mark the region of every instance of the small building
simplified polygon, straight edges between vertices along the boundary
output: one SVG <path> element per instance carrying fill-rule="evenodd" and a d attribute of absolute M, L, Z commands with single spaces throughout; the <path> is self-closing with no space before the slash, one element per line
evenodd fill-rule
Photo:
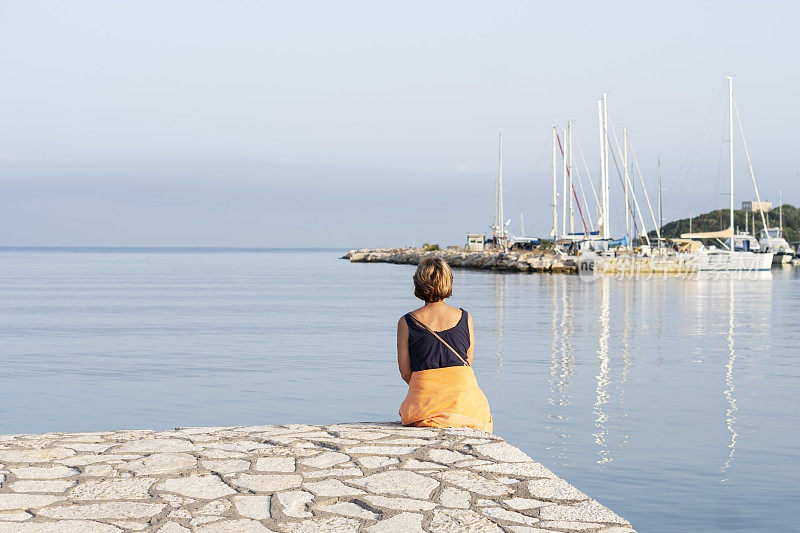
<path fill-rule="evenodd" d="M 764 201 L 760 202 L 755 200 L 751 201 L 742 202 L 742 210 L 749 212 L 755 213 L 764 212 L 769 212 L 772 208 L 772 203 L 768 201 Z"/>
<path fill-rule="evenodd" d="M 485 247 L 484 245 L 485 241 L 485 234 L 467 234 L 466 251 L 483 251 Z"/>

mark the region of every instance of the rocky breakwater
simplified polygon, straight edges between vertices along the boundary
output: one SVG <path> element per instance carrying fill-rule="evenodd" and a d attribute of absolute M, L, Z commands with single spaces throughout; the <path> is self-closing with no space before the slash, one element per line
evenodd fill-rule
<path fill-rule="evenodd" d="M 473 252 L 460 250 L 446 250 L 428 251 L 418 248 L 381 248 L 379 249 L 368 249 L 352 250 L 341 258 L 348 259 L 352 262 L 376 262 L 417 265 L 422 258 L 428 255 L 440 257 L 446 261 L 451 267 L 527 273 L 558 273 L 577 274 L 577 263 L 572 257 L 549 251 L 529 251 L 509 252 L 505 253 L 494 251 Z"/>
<path fill-rule="evenodd" d="M 632 533 L 628 522 L 495 435 L 468 429 L 407 428 L 395 423 L 316 426 L 304 425 L 174 429 L 170 431 L 122 431 L 0 436 L 0 532 L 26 533 L 143 531 L 163 533 L 269 532 L 449 532 L 453 531 L 522 532 L 580 532 Z"/>

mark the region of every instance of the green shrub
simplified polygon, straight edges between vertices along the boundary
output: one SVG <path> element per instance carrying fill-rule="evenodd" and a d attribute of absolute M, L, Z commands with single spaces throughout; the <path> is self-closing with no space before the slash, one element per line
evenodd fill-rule
<path fill-rule="evenodd" d="M 437 251 L 441 249 L 439 244 L 433 244 L 429 243 L 425 243 L 424 242 L 422 247 L 424 251 Z"/>

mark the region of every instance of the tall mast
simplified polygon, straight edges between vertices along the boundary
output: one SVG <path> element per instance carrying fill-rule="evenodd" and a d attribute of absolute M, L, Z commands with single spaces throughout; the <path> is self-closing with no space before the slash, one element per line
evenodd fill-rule
<path fill-rule="evenodd" d="M 627 144 L 628 146 L 627 137 L 627 126 L 623 126 L 623 154 L 624 176 L 625 207 L 625 230 L 627 235 L 630 235 L 630 224 L 629 201 L 629 182 Z"/>
<path fill-rule="evenodd" d="M 733 103 L 732 80 L 732 76 L 727 77 L 729 93 L 729 132 L 730 136 L 729 141 L 729 155 L 730 177 L 730 219 L 731 243 L 733 243 L 734 221 L 734 190 L 733 145 L 734 141 L 733 124 Z"/>
<path fill-rule="evenodd" d="M 598 101 L 598 115 L 600 139 L 600 177 L 599 181 L 600 191 L 600 220 L 601 230 L 600 234 L 601 238 L 606 238 L 607 234 L 607 229 L 605 221 L 605 198 L 604 193 L 605 189 L 604 182 L 604 173 L 605 165 L 604 161 L 603 120 L 603 102 L 602 99 Z"/>
<path fill-rule="evenodd" d="M 567 161 L 566 154 L 562 147 L 562 222 L 562 232 L 567 233 L 568 193 L 568 189 L 567 191 L 568 184 Z M 566 139 L 566 129 L 562 127 L 562 143 L 564 143 Z"/>
<path fill-rule="evenodd" d="M 610 238 L 610 221 L 609 174 L 609 155 L 608 151 L 609 147 L 608 126 L 607 94 L 603 92 L 603 146 L 604 154 L 603 158 L 604 162 L 604 226 L 605 238 Z"/>
<path fill-rule="evenodd" d="M 659 154 L 658 165 L 658 202 L 659 224 L 659 233 L 663 232 L 663 223 L 662 200 L 662 175 L 661 171 L 662 165 L 661 161 L 661 157 Z M 659 238 L 659 248 L 661 245 L 661 241 Z"/>
<path fill-rule="evenodd" d="M 556 126 L 553 126 L 552 131 L 552 178 L 553 184 L 552 211 L 553 223 L 551 232 L 551 236 L 554 240 L 558 238 L 558 204 L 557 181 L 557 131 Z"/>
<path fill-rule="evenodd" d="M 498 199 L 497 208 L 498 229 L 500 238 L 505 240 L 505 229 L 503 207 L 503 179 L 502 148 L 502 134 L 500 131 L 499 136 L 499 155 L 498 178 L 498 186 L 497 195 Z"/>
<path fill-rule="evenodd" d="M 568 121 L 568 135 L 567 144 L 568 164 L 569 188 L 568 186 L 569 200 L 569 223 L 570 233 L 574 234 L 574 196 L 573 173 L 573 153 L 572 148 L 573 128 L 572 121 Z"/>
<path fill-rule="evenodd" d="M 782 233 L 783 227 L 782 206 L 782 191 L 780 187 L 779 190 L 779 227 L 781 231 L 781 235 Z"/>

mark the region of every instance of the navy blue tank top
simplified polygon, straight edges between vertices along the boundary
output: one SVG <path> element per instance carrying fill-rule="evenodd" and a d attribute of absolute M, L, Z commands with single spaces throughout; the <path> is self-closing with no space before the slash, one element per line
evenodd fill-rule
<path fill-rule="evenodd" d="M 416 322 L 409 312 L 404 316 L 409 332 L 409 352 L 412 372 L 454 366 L 463 366 L 463 362 L 437 338 Z M 462 313 L 459 322 L 453 327 L 446 330 L 435 332 L 455 349 L 466 360 L 468 350 L 470 346 L 470 340 L 467 311 L 461 309 Z"/>

